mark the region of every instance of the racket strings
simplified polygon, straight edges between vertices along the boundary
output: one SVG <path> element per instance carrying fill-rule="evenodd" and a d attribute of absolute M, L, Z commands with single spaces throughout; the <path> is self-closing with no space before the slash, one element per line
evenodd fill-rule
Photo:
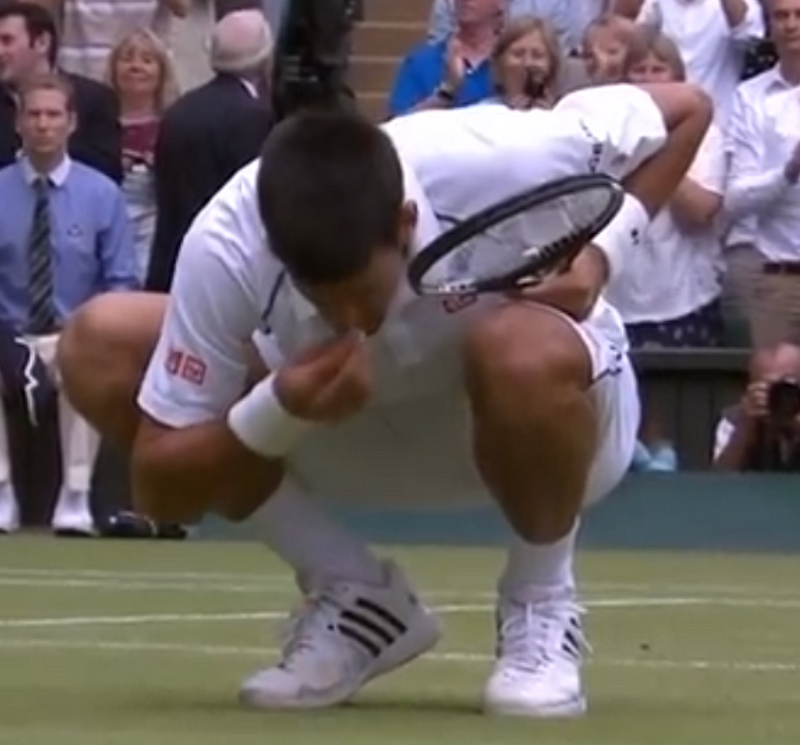
<path fill-rule="evenodd" d="M 598 213 L 604 209 L 608 200 L 608 195 L 600 190 L 588 190 L 577 194 L 569 194 L 514 215 L 474 236 L 455 249 L 442 263 L 442 273 L 436 278 L 451 281 L 468 276 L 475 277 L 498 276 L 516 271 L 522 263 L 535 258 L 546 263 L 561 255 L 566 247 L 574 244 L 591 230 Z"/>

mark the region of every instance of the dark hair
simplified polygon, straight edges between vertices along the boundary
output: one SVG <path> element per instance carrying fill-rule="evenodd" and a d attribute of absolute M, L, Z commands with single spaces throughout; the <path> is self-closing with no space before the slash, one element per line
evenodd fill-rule
<path fill-rule="evenodd" d="M 18 17 L 22 19 L 31 42 L 32 43 L 46 35 L 50 37 L 50 45 L 48 51 L 48 61 L 55 67 L 57 57 L 58 43 L 58 33 L 55 18 L 47 9 L 37 3 L 23 0 L 0 0 L 0 20 L 14 17 Z"/>
<path fill-rule="evenodd" d="M 262 151 L 258 179 L 259 207 L 274 255 L 283 263 L 290 275 L 310 284 L 342 281 L 364 271 L 378 247 L 395 245 L 399 239 L 400 213 L 404 197 L 402 168 L 392 142 L 380 128 L 356 114 L 340 112 L 315 112 L 307 111 L 285 119 L 271 132 Z"/>

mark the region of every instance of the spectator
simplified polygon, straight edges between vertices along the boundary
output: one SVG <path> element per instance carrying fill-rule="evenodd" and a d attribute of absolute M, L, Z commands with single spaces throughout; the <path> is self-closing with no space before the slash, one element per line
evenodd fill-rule
<path fill-rule="evenodd" d="M 69 159 L 66 142 L 75 126 L 76 111 L 73 91 L 65 78 L 53 74 L 39 79 L 29 78 L 19 90 L 18 127 L 22 142 L 22 157 L 0 171 L 0 234 L 4 250 L 0 254 L 0 323 L 14 331 L 41 359 L 55 381 L 59 375 L 53 368 L 59 328 L 72 311 L 99 292 L 136 288 L 134 255 L 121 189 L 97 171 Z M 58 404 L 64 480 L 52 518 L 53 530 L 84 534 L 91 533 L 93 523 L 89 507 L 89 488 L 98 439 L 62 397 Z M 0 528 L 7 532 L 18 525 L 18 508 L 11 484 L 5 418 L 0 423 Z"/>
<path fill-rule="evenodd" d="M 517 109 L 551 108 L 556 101 L 561 59 L 557 36 L 549 24 L 541 19 L 521 17 L 508 23 L 500 34 L 492 54 L 492 70 L 497 99 L 509 107 Z"/>
<path fill-rule="evenodd" d="M 634 22 L 623 16 L 612 14 L 604 14 L 597 18 L 587 27 L 583 40 L 582 54 L 590 82 L 598 85 L 616 83 L 622 80 L 624 63 L 630 38 L 636 27 Z"/>
<path fill-rule="evenodd" d="M 620 0 L 538 0 L 507 0 L 504 9 L 506 19 L 511 20 L 521 17 L 530 16 L 542 18 L 550 23 L 559 39 L 560 47 L 565 51 L 567 56 L 579 56 L 583 37 L 587 28 L 597 17 L 607 12 L 619 12 L 617 6 L 626 4 Z M 434 0 L 429 22 L 428 40 L 432 43 L 444 40 L 452 33 L 456 26 L 455 0 Z"/>
<path fill-rule="evenodd" d="M 745 55 L 749 46 L 764 35 L 763 13 L 758 0 L 644 0 L 637 22 L 655 25 L 676 42 L 686 67 L 688 80 L 701 86 L 714 99 L 716 120 L 725 129 L 729 117 L 734 93 L 743 71 Z"/>
<path fill-rule="evenodd" d="M 156 146 L 154 164 L 157 215 L 153 249 L 146 285 L 152 291 L 168 291 L 180 244 L 193 219 L 207 201 L 237 170 L 256 157 L 273 123 L 271 107 L 258 97 L 267 92 L 273 49 L 272 34 L 261 12 L 257 10 L 242 10 L 225 15 L 216 25 L 211 40 L 211 64 L 216 76 L 206 84 L 185 94 L 167 109 L 162 119 Z"/>
<path fill-rule="evenodd" d="M 720 470 L 731 471 L 783 471 L 800 472 L 800 354 L 800 347 L 790 344 L 780 344 L 756 353 L 751 362 L 749 384 L 739 404 L 725 411 L 717 426 L 714 450 L 714 467 Z"/>
<path fill-rule="evenodd" d="M 469 105 L 491 97 L 493 90 L 490 57 L 495 45 L 505 0 L 454 0 L 457 24 L 449 38 L 433 43 L 425 43 L 412 50 L 402 61 L 390 96 L 389 108 L 392 116 L 408 113 L 413 110 Z"/>
<path fill-rule="evenodd" d="M 755 247 L 739 246 L 730 256 L 731 283 L 736 294 L 746 300 L 751 337 L 757 347 L 768 347 L 784 341 L 800 343 L 800 201 L 797 196 L 800 179 L 800 100 L 797 95 L 800 84 L 800 0 L 770 0 L 768 6 L 772 35 L 779 58 L 776 68 L 741 83 L 736 93 L 730 125 L 729 149 L 731 162 L 726 198 L 727 212 L 739 218 L 754 218 Z"/>
<path fill-rule="evenodd" d="M 16 131 L 16 92 L 28 78 L 55 70 L 58 45 L 56 26 L 53 18 L 45 8 L 30 2 L 11 0 L 0 4 L 0 167 L 13 163 L 20 148 L 20 141 Z M 75 160 L 97 169 L 119 184 L 122 178 L 121 135 L 116 97 L 108 87 L 97 82 L 77 75 L 67 75 L 74 91 L 77 123 L 69 142 L 70 156 Z"/>
<path fill-rule="evenodd" d="M 718 346 L 721 342 L 720 285 L 720 254 L 716 218 L 722 206 L 726 174 L 724 140 L 719 127 L 711 125 L 692 166 L 667 207 L 655 216 L 638 250 L 633 253 L 624 273 L 608 286 L 608 297 L 623 316 L 633 346 L 690 347 Z M 631 38 L 623 70 L 625 78 L 633 83 L 657 83 L 685 80 L 685 70 L 678 48 L 670 38 L 652 29 L 640 28 Z"/>
<path fill-rule="evenodd" d="M 59 62 L 65 70 L 99 80 L 104 80 L 108 56 L 117 41 L 137 29 L 144 28 L 152 30 L 168 47 L 173 17 L 184 18 L 189 12 L 191 0 L 53 0 L 60 8 L 63 20 L 62 29 L 62 41 L 59 54 Z"/>
<path fill-rule="evenodd" d="M 574 13 L 569 6 L 569 0 L 504 0 L 498 7 L 495 17 L 498 27 L 503 25 L 504 21 L 522 17 L 535 17 L 547 20 L 553 29 L 559 40 L 559 45 L 566 49 L 570 49 L 573 41 L 572 32 Z M 434 0 L 429 20 L 428 41 L 433 44 L 444 41 L 452 35 L 458 26 L 459 0 Z"/>
<path fill-rule="evenodd" d="M 636 251 L 632 252 L 623 273 L 610 282 L 606 295 L 621 315 L 632 347 L 698 347 L 719 346 L 722 342 L 722 320 L 720 304 L 720 247 L 715 219 L 722 206 L 726 172 L 724 138 L 718 126 L 712 124 L 688 173 L 676 191 L 669 205 L 656 215 Z M 630 37 L 622 72 L 624 79 L 634 84 L 684 81 L 686 75 L 680 52 L 673 41 L 654 29 L 640 26 Z M 678 458 L 661 428 L 659 413 L 644 396 L 643 420 L 640 443 L 634 465 L 637 470 L 655 471 L 676 470 Z"/>
<path fill-rule="evenodd" d="M 140 29 L 123 38 L 111 52 L 107 65 L 107 79 L 119 97 L 123 138 L 123 166 L 125 175 L 122 186 L 132 227 L 140 282 L 144 284 L 155 228 L 155 195 L 153 171 L 153 159 L 161 115 L 176 98 L 178 93 L 175 73 L 166 48 L 157 36 L 149 29 Z"/>

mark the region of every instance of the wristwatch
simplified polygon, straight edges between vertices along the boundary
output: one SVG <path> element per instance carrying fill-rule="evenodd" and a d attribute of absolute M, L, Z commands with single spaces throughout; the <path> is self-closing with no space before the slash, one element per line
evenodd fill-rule
<path fill-rule="evenodd" d="M 442 83 L 434 90 L 434 96 L 438 99 L 445 103 L 450 104 L 454 103 L 456 96 L 455 92 L 451 86 L 446 83 Z"/>

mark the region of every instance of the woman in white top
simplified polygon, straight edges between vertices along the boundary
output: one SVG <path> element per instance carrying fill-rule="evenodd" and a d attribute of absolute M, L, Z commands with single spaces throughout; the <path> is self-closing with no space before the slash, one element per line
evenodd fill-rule
<path fill-rule="evenodd" d="M 717 217 L 721 208 L 726 172 L 726 163 L 722 132 L 712 124 L 687 175 L 675 193 L 671 203 L 655 217 L 641 243 L 631 254 L 630 262 L 622 273 L 608 286 L 606 296 L 622 315 L 632 347 L 700 347 L 719 346 L 722 342 L 722 319 L 720 306 L 721 254 Z M 624 78 L 632 83 L 653 83 L 685 80 L 685 71 L 679 50 L 672 40 L 651 27 L 640 26 L 634 29 L 629 39 L 623 67 Z M 643 396 L 644 412 L 641 441 L 633 468 L 646 471 L 671 471 L 677 469 L 677 455 L 661 428 L 659 415 Z"/>
<path fill-rule="evenodd" d="M 676 192 L 670 205 L 655 217 L 641 245 L 632 253 L 629 267 L 608 287 L 607 297 L 617 307 L 627 326 L 632 346 L 689 347 L 719 346 L 722 342 L 722 318 L 720 310 L 721 251 L 717 217 L 722 205 L 726 168 L 723 137 L 718 127 L 712 124 L 687 176 Z M 631 38 L 625 62 L 625 76 L 631 83 L 652 83 L 684 80 L 685 72 L 678 48 L 672 40 L 652 28 L 639 27 Z"/>

